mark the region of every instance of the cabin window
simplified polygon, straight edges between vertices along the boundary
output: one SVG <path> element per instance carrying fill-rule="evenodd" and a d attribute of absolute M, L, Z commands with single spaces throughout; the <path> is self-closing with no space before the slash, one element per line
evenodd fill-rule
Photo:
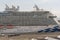
<path fill-rule="evenodd" d="M 37 15 L 32 16 L 35 18 L 39 16 Z"/>

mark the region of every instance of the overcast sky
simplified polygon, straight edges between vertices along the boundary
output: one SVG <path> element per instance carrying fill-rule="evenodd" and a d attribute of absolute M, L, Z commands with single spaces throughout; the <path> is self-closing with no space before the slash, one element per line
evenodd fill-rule
<path fill-rule="evenodd" d="M 60 16 L 60 0 L 0 0 L 0 11 L 4 11 L 5 5 L 6 3 L 10 8 L 12 5 L 17 6 L 19 5 L 20 6 L 20 10 L 24 10 L 22 11 L 29 10 L 33 10 L 33 8 L 34 4 L 39 5 L 37 6 L 41 9 L 48 10 L 52 13 L 58 16 L 59 18 Z"/>

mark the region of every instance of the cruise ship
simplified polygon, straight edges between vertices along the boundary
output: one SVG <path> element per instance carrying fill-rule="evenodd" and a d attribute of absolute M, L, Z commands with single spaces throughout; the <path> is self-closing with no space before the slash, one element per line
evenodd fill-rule
<path fill-rule="evenodd" d="M 16 7 L 12 5 L 12 8 L 9 8 L 9 6 L 7 4 L 5 10 L 6 11 L 0 12 L 0 34 L 3 35 L 11 35 L 25 33 L 37 33 L 46 32 L 44 33 L 51 32 L 60 32 L 60 28 L 59 23 L 56 19 L 57 16 L 54 16 L 50 11 L 46 11 L 42 9 L 38 9 L 40 8 L 36 5 L 34 5 L 34 9 L 36 10 L 32 11 L 19 11 L 19 6 Z"/>

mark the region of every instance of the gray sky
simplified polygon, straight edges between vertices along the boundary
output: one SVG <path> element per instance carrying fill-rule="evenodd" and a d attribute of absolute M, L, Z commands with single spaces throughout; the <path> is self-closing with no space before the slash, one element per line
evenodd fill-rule
<path fill-rule="evenodd" d="M 20 10 L 26 11 L 27 9 L 27 11 L 30 10 L 28 11 L 33 10 L 33 8 L 34 4 L 39 5 L 37 6 L 41 9 L 48 10 L 52 13 L 58 16 L 59 18 L 60 16 L 60 0 L 0 0 L 0 11 L 4 11 L 5 5 L 6 3 L 10 8 L 12 5 L 17 6 L 19 5 L 20 6 Z"/>

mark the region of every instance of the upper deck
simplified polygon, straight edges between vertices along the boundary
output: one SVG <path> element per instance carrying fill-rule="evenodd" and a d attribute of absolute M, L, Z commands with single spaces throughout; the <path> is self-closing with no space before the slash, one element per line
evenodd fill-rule
<path fill-rule="evenodd" d="M 48 11 L 45 11 L 41 10 L 41 12 L 37 5 L 36 5 L 33 7 L 37 10 L 36 11 L 26 12 L 17 11 L 19 10 L 19 6 L 18 5 L 16 9 L 16 7 L 12 5 L 12 8 L 9 8 L 7 4 L 4 12 L 0 12 L 0 25 L 5 25 L 5 26 L 10 24 L 16 26 L 44 26 L 53 25 L 57 25 L 56 21 L 53 19 L 55 16 L 53 16 L 53 14 Z"/>
<path fill-rule="evenodd" d="M 11 24 L 15 26 L 43 26 L 52 25 L 56 25 L 57 24 L 53 18 L 50 18 L 50 16 L 54 15 L 52 14 L 48 11 L 33 11 L 31 12 L 11 12 L 3 13 L 5 12 L 1 13 L 0 14 L 0 24 L 3 25 L 7 25 Z"/>

